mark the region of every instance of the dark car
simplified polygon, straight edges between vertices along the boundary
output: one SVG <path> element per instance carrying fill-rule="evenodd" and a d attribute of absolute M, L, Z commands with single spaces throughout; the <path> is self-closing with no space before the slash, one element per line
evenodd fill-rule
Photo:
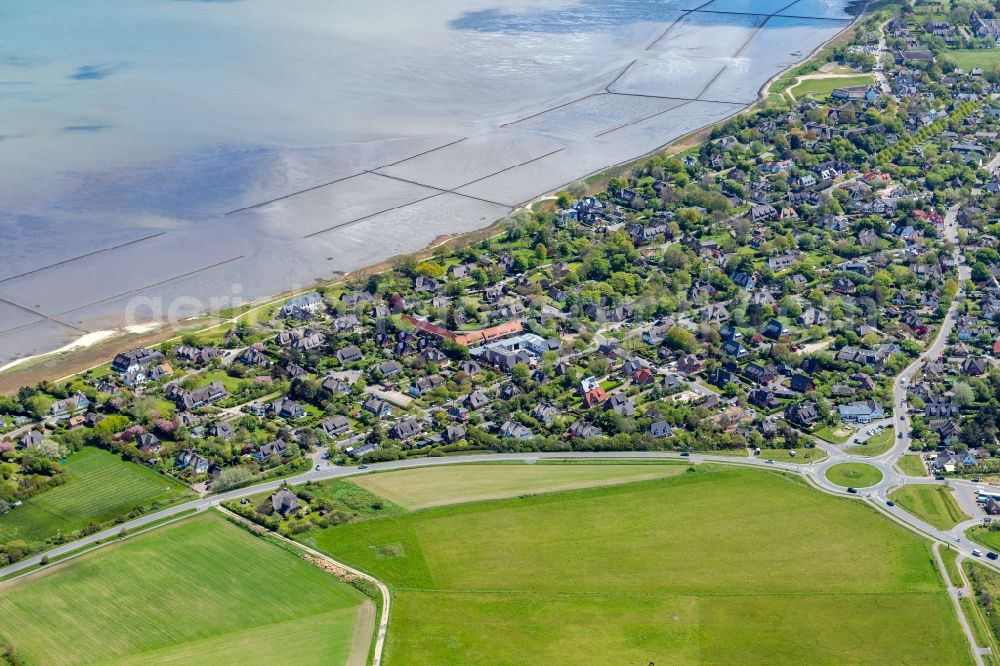
<path fill-rule="evenodd" d="M 941 481 L 945 480 L 945 476 L 943 475 L 936 475 L 935 478 L 935 480 Z"/>
<path fill-rule="evenodd" d="M 886 501 L 887 506 L 892 507 L 895 505 L 893 501 L 891 500 L 887 500 L 887 503 Z"/>
<path fill-rule="evenodd" d="M 995 552 L 991 551 L 987 553 L 987 558 L 994 560 L 998 559 L 998 554 Z"/>
<path fill-rule="evenodd" d="M 847 490 L 847 492 L 853 494 L 857 494 L 858 490 L 853 487 L 848 487 Z"/>
<path fill-rule="evenodd" d="M 359 465 L 358 469 L 360 470 L 363 469 L 367 469 L 367 465 Z"/>
<path fill-rule="evenodd" d="M 683 457 L 688 457 L 690 456 L 690 452 L 685 451 L 680 454 Z"/>

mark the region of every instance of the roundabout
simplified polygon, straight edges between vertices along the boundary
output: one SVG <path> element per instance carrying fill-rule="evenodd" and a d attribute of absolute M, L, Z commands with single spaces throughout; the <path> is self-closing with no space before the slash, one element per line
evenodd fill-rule
<path fill-rule="evenodd" d="M 842 487 L 867 488 L 879 484 L 883 479 L 883 472 L 875 466 L 864 463 L 850 463 L 840 463 L 833 465 L 827 469 L 825 475 L 827 480 L 836 485 Z"/>

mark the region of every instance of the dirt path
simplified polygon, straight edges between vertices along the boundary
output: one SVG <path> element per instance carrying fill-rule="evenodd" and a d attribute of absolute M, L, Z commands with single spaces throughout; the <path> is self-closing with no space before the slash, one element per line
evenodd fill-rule
<path fill-rule="evenodd" d="M 371 600 L 365 600 L 359 610 L 351 645 L 350 655 L 347 662 L 347 666 L 368 666 L 368 656 L 376 626 L 376 606 Z"/>

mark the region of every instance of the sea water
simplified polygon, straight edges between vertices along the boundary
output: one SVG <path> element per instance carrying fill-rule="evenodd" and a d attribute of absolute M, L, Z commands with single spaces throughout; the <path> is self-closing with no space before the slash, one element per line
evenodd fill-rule
<path fill-rule="evenodd" d="M 642 155 L 686 132 L 732 114 L 753 100 L 760 85 L 847 26 L 844 3 L 802 0 L 798 3 L 661 0 L 295 0 L 8 0 L 0 5 L 0 347 L 0 361 L 49 350 L 93 329 L 199 313 L 215 297 L 255 298 L 328 278 L 425 246 L 436 238 L 487 226 L 514 206 L 610 164 Z M 137 298 L 161 305 L 136 307 Z"/>

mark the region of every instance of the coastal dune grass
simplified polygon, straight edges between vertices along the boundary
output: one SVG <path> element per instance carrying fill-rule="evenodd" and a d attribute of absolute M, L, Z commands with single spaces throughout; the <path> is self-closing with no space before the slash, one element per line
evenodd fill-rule
<path fill-rule="evenodd" d="M 890 494 L 890 498 L 899 506 L 939 529 L 948 530 L 965 520 L 969 520 L 970 516 L 964 513 L 958 505 L 951 489 L 942 485 L 934 484 L 932 485 L 907 485 L 902 487 Z"/>
<path fill-rule="evenodd" d="M 77 531 L 91 523 L 101 523 L 127 513 L 137 506 L 157 501 L 162 504 L 171 503 L 181 498 L 195 495 L 186 486 L 145 467 L 122 460 L 118 455 L 92 447 L 86 447 L 68 457 L 65 467 L 70 475 L 65 483 L 26 500 L 21 505 L 0 517 L 0 544 L 19 538 L 30 544 L 41 542 L 56 535 L 60 530 L 65 534 Z"/>
<path fill-rule="evenodd" d="M 516 497 L 520 495 L 552 492 L 668 477 L 684 472 L 686 466 L 666 463 L 644 464 L 518 464 L 505 464 L 432 466 L 387 473 L 370 474 L 351 480 L 357 485 L 398 505 L 411 510 L 472 501 Z"/>
<path fill-rule="evenodd" d="M 1 636 L 31 663 L 61 666 L 84 664 L 256 664 L 260 663 L 333 664 L 346 663 L 363 595 L 320 568 L 229 523 L 216 513 L 204 513 L 0 586 Z"/>
<path fill-rule="evenodd" d="M 310 535 L 318 546 L 340 560 L 373 573 L 393 587 L 394 600 L 385 663 L 392 665 L 447 664 L 713 663 L 720 664 L 970 663 L 970 656 L 927 543 L 863 505 L 817 493 L 798 480 L 776 473 L 705 465 L 668 478 L 527 497 L 437 507 L 386 518 L 328 528 Z"/>

